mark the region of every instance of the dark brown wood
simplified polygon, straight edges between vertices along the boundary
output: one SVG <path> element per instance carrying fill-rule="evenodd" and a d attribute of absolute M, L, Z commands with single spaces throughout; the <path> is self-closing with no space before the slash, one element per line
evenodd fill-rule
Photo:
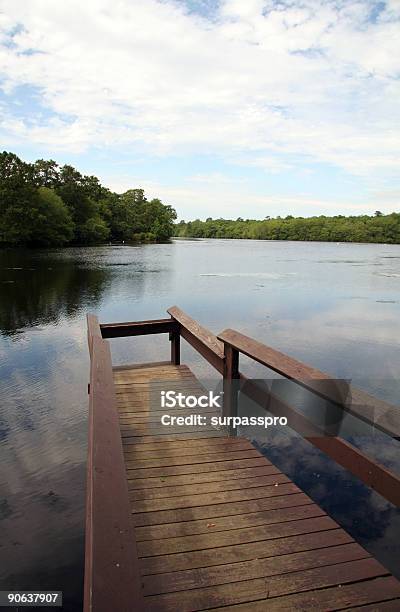
<path fill-rule="evenodd" d="M 322 430 L 285 402 L 273 394 L 267 395 L 259 384 L 241 375 L 241 390 L 254 401 L 276 416 L 286 416 L 288 420 L 288 425 L 300 433 L 305 439 L 328 455 L 343 467 L 396 506 L 400 506 L 400 477 L 375 461 L 360 450 L 339 437 L 326 435 Z"/>
<path fill-rule="evenodd" d="M 179 509 L 179 519 L 177 519 L 177 513 L 176 509 L 136 513 L 134 515 L 134 522 L 136 526 L 152 525 L 177 522 L 177 520 L 186 521 L 192 520 L 211 519 L 218 517 L 238 515 L 245 513 L 257 512 L 271 509 L 298 505 L 299 501 L 303 501 L 307 498 L 304 494 L 293 492 L 289 493 L 278 494 L 275 496 L 256 498 L 251 500 L 221 503 L 213 504 L 211 497 L 209 500 L 209 505 L 183 508 Z"/>
<path fill-rule="evenodd" d="M 322 609 L 358 607 L 384 602 L 382 609 L 390 609 L 398 594 L 399 583 L 320 508 L 245 439 L 221 437 L 223 432 L 209 426 L 213 410 L 205 409 L 206 425 L 164 427 L 161 423 L 160 391 L 169 388 L 195 395 L 204 394 L 204 389 L 186 366 L 177 365 L 180 360 L 179 331 L 224 377 L 225 415 L 236 414 L 238 389 L 274 414 L 288 416 L 289 425 L 377 490 L 388 492 L 397 501 L 396 477 L 349 444 L 324 432 L 262 385 L 247 379 L 239 373 L 239 347 L 219 340 L 174 306 L 170 311 L 174 328 L 170 331 L 172 363 L 119 368 L 112 372 L 108 343 L 101 338 L 99 324 L 95 318 L 88 320 L 91 366 L 89 447 L 85 595 L 85 612 L 109 609 L 167 611 L 193 612 L 202 609 L 229 610 Z M 322 380 L 316 376 L 299 383 L 322 396 L 327 394 L 339 404 L 345 402 L 347 387 L 328 378 Z M 170 409 L 173 416 L 190 416 L 191 409 Z M 133 335 L 141 329 L 156 329 L 154 322 L 140 322 Z M 120 450 L 115 452 L 115 430 Z M 117 557 L 120 573 L 112 565 Z"/>
<path fill-rule="evenodd" d="M 219 341 L 214 334 L 204 327 L 200 325 L 193 319 L 176 306 L 167 309 L 167 311 L 173 319 L 180 324 L 180 335 L 194 348 L 218 371 L 223 374 L 224 351 L 222 342 Z"/>
<path fill-rule="evenodd" d="M 133 364 L 113 365 L 113 371 L 114 373 L 118 372 L 122 372 L 126 370 L 133 370 L 138 369 L 147 371 L 156 368 L 170 366 L 171 361 L 159 361 L 161 362 L 139 363 Z"/>
<path fill-rule="evenodd" d="M 351 542 L 351 537 L 339 528 L 325 531 L 304 531 L 300 527 L 296 535 L 230 546 L 225 546 L 211 549 L 144 558 L 141 561 L 142 575 L 148 575 L 164 573 L 167 566 L 170 571 L 178 571 L 219 565 L 282 555 L 298 551 L 314 549 Z"/>
<path fill-rule="evenodd" d="M 256 559 L 254 563 L 242 562 L 218 566 L 171 572 L 164 574 L 144 577 L 144 590 L 146 595 L 150 595 L 198 588 L 201 583 L 210 586 L 267 577 L 340 563 L 347 562 L 369 557 L 368 552 L 356 543 L 349 543 L 338 546 L 333 546 L 310 551 L 302 551 L 270 558 Z"/>
<path fill-rule="evenodd" d="M 171 332 L 170 336 L 171 346 L 171 363 L 174 365 L 180 365 L 180 326 L 178 323 L 178 331 Z"/>
<path fill-rule="evenodd" d="M 400 408 L 373 397 L 363 391 L 351 386 L 344 381 L 336 380 L 331 376 L 305 364 L 232 329 L 226 329 L 217 336 L 218 339 L 265 366 L 311 391 L 317 395 L 337 405 L 358 418 L 389 435 L 396 438 L 400 437 Z"/>
<path fill-rule="evenodd" d="M 236 349 L 226 343 L 224 346 L 224 357 L 223 390 L 224 395 L 223 400 L 223 417 L 237 416 L 239 381 L 240 376 L 239 371 L 239 353 Z M 230 427 L 229 430 L 229 435 L 236 435 L 238 429 Z"/>
<path fill-rule="evenodd" d="M 208 454 L 223 453 L 231 451 L 248 450 L 254 451 L 254 447 L 247 439 L 239 439 L 237 444 L 232 444 L 232 440 L 222 437 L 221 442 L 215 445 L 189 445 L 181 441 L 181 446 L 177 446 L 172 443 L 168 443 L 162 446 L 158 447 L 151 445 L 147 448 L 142 445 L 124 445 L 124 453 L 126 458 L 137 459 L 144 459 L 149 458 L 154 459 L 156 453 L 162 453 L 162 458 L 171 457 L 181 457 L 187 455 L 196 455 L 197 458 L 199 455 Z"/>
<path fill-rule="evenodd" d="M 128 469 L 140 469 L 144 468 L 177 466 L 198 465 L 205 463 L 211 463 L 214 465 L 224 461 L 247 459 L 261 457 L 258 452 L 254 447 L 250 450 L 232 450 L 228 452 L 219 452 L 196 455 L 191 455 L 159 457 L 145 458 L 146 459 L 132 457 L 129 453 L 125 454 L 125 462 Z"/>
<path fill-rule="evenodd" d="M 131 490 L 141 490 L 151 487 L 152 491 L 156 487 L 162 488 L 166 485 L 170 486 L 188 484 L 188 485 L 195 484 L 209 484 L 234 480 L 235 479 L 244 479 L 251 480 L 260 476 L 276 474 L 280 473 L 277 467 L 267 464 L 264 466 L 260 466 L 252 468 L 244 468 L 236 470 L 229 470 L 227 475 L 226 471 L 208 473 L 186 474 L 177 475 L 165 477 L 141 478 L 136 478 L 131 474 L 128 475 L 128 488 Z"/>
<path fill-rule="evenodd" d="M 269 529 L 264 525 L 246 527 L 214 532 L 210 529 L 208 533 L 196 535 L 170 538 L 166 538 L 161 541 L 153 540 L 138 542 L 138 549 L 140 557 L 156 556 L 166 554 L 174 554 L 199 550 L 203 551 L 220 547 L 238 545 L 254 542 L 265 541 L 283 537 L 287 537 L 301 533 L 307 533 L 337 528 L 337 524 L 327 516 L 300 519 L 281 523 L 278 529 Z"/>
<path fill-rule="evenodd" d="M 143 335 L 166 333 L 171 333 L 177 331 L 178 327 L 173 320 L 167 318 L 163 319 L 142 321 L 102 324 L 100 326 L 102 337 L 107 339 L 112 338 Z"/>
<path fill-rule="evenodd" d="M 102 338 L 101 333 L 100 325 L 98 319 L 95 315 L 89 314 L 87 316 L 87 335 L 89 351 L 90 356 L 92 354 L 92 350 L 93 338 L 96 337 Z"/>
<path fill-rule="evenodd" d="M 307 612 L 311 610 L 329 612 L 336 610 L 359 610 L 358 606 L 362 606 L 361 610 L 372 610 L 376 612 L 391 610 L 398 612 L 400 605 L 400 583 L 391 575 L 349 584 L 343 584 L 340 588 L 332 587 L 268 599 L 268 612 L 277 612 L 293 610 Z M 213 612 L 266 612 L 266 604 L 265 600 L 249 603 L 213 608 Z M 394 600 L 389 607 L 384 604 L 388 601 Z"/>
<path fill-rule="evenodd" d="M 135 477 L 140 478 L 165 476 L 198 473 L 228 470 L 241 468 L 262 466 L 265 465 L 263 458 L 257 457 L 249 459 L 242 459 L 222 461 L 217 462 L 217 464 L 213 463 L 188 464 L 175 466 L 161 467 L 135 469 L 134 473 L 130 472 L 127 477 Z"/>
<path fill-rule="evenodd" d="M 387 573 L 381 565 L 373 559 L 366 558 L 330 566 L 309 569 L 280 576 L 272 576 L 265 579 L 242 580 L 234 583 L 209 587 L 201 587 L 194 590 L 151 596 L 147 598 L 151 612 L 176 612 L 179 608 L 179 612 L 189 612 L 206 608 L 213 608 L 217 605 L 230 605 L 238 603 L 262 600 L 266 610 L 270 611 L 270 600 L 274 605 L 274 599 L 294 593 L 307 592 L 314 588 L 318 589 L 350 583 L 383 576 Z M 277 609 L 284 609 L 278 602 Z M 336 603 L 332 602 L 332 609 L 336 608 Z M 296 610 L 299 608 L 294 607 L 286 609 Z M 326 610 L 326 608 L 316 608 L 320 610 Z M 196 608 L 192 607 L 195 601 Z"/>
<path fill-rule="evenodd" d="M 88 484 L 87 488 L 85 564 L 85 612 L 108 612 L 112 610 L 131 610 L 133 604 L 137 611 L 145 610 L 140 578 L 135 538 L 131 522 L 128 493 L 114 388 L 109 344 L 95 333 L 91 333 L 94 323 L 92 319 L 90 332 L 91 362 L 91 372 L 89 412 Z"/>
<path fill-rule="evenodd" d="M 299 520 L 306 518 L 311 518 L 324 515 L 323 511 L 309 500 L 308 504 L 277 509 L 261 512 L 256 512 L 233 516 L 226 516 L 218 518 L 213 518 L 211 527 L 210 522 L 203 520 L 196 520 L 181 522 L 170 523 L 145 527 L 137 527 L 135 531 L 136 535 L 137 541 L 156 540 L 166 538 L 173 538 L 188 535 L 211 533 L 245 527 L 261 525 L 271 525 L 283 523 L 288 521 Z"/>
<path fill-rule="evenodd" d="M 157 435 L 149 436 L 141 436 L 136 435 L 125 438 L 124 443 L 142 443 L 165 442 L 179 440 L 187 440 L 206 439 L 214 437 L 218 437 L 220 438 L 224 437 L 222 432 L 217 430 L 212 432 L 208 431 L 197 431 L 189 433 L 184 433 L 174 434 L 170 436 L 163 436 L 161 440 Z"/>
<path fill-rule="evenodd" d="M 274 485 L 274 484 L 262 487 L 248 488 L 240 490 L 233 490 L 213 493 L 212 498 L 214 504 L 225 504 L 251 500 L 256 499 L 264 499 L 271 497 L 282 495 L 288 495 L 300 492 L 297 486 L 291 482 Z M 155 512 L 156 511 L 171 510 L 177 508 L 181 509 L 188 508 L 199 508 L 209 505 L 210 496 L 192 494 L 178 497 L 165 498 L 136 501 L 132 506 L 133 511 L 139 513 L 147 511 Z"/>
<path fill-rule="evenodd" d="M 196 483 L 192 485 L 186 484 L 174 486 L 170 486 L 156 487 L 152 489 L 146 488 L 130 491 L 130 500 L 154 499 L 176 497 L 180 498 L 184 495 L 204 494 L 234 490 L 239 490 L 245 488 L 249 489 L 251 488 L 269 486 L 278 486 L 279 484 L 291 482 L 285 474 L 274 474 L 256 477 L 243 480 L 238 479 L 230 480 L 209 482 L 201 484 Z"/>

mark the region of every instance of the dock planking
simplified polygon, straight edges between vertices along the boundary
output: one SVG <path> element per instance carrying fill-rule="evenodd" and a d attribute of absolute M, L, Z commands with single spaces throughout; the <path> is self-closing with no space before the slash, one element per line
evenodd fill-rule
<path fill-rule="evenodd" d="M 172 390 L 189 395 L 204 395 L 204 389 L 188 367 L 180 364 L 180 343 L 183 338 L 222 376 L 224 393 L 223 415 L 236 414 L 238 395 L 232 382 L 237 379 L 241 393 L 272 414 L 289 417 L 289 426 L 390 502 L 400 507 L 400 477 L 337 435 L 329 435 L 263 386 L 245 376 L 239 369 L 240 353 L 332 402 L 371 426 L 399 441 L 400 409 L 335 379 L 234 330 L 226 330 L 217 337 L 175 306 L 168 310 L 170 318 L 124 323 L 100 324 L 95 316 L 88 314 L 88 341 L 90 357 L 89 419 L 85 555 L 84 612 L 168 612 L 193 612 L 203 610 L 234 612 L 288 610 L 353 610 L 396 611 L 400 609 L 400 583 L 391 574 L 271 462 L 261 455 L 248 440 L 235 437 L 210 425 L 214 409 L 204 408 L 201 413 L 208 416 L 207 425 L 162 426 L 160 418 L 166 412 L 173 416 L 191 416 L 191 408 L 161 409 L 160 391 Z M 171 345 L 171 361 L 113 367 L 108 339 L 148 334 L 168 334 Z"/>
<path fill-rule="evenodd" d="M 113 372 L 125 465 L 129 499 L 146 610 L 157 612 L 211 610 L 232 611 L 311 609 L 321 610 L 350 608 L 369 605 L 375 610 L 400 609 L 400 584 L 316 504 L 245 439 L 226 437 L 223 431 L 205 427 L 163 427 L 160 423 L 161 413 L 189 416 L 190 409 L 160 410 L 159 391 L 165 389 L 178 388 L 194 395 L 203 395 L 204 389 L 187 366 L 167 364 L 150 366 L 115 368 Z"/>

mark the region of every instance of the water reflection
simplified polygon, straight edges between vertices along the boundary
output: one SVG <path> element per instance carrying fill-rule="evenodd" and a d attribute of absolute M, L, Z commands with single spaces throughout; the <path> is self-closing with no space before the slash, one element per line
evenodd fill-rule
<path fill-rule="evenodd" d="M 107 269 L 83 267 L 77 263 L 65 260 L 56 252 L 50 252 L 45 255 L 41 252 L 7 250 L 0 253 L 0 285 L 1 289 L 0 312 L 0 329 L 3 333 L 13 335 L 19 330 L 43 324 L 55 324 L 64 316 L 71 318 L 83 308 L 96 308 L 111 276 Z"/>
<path fill-rule="evenodd" d="M 289 475 L 295 482 L 300 487 L 372 554 L 378 558 L 393 574 L 400 578 L 399 559 L 400 510 L 378 495 L 324 454 L 291 431 L 283 433 L 271 431 L 260 439 L 259 434 L 248 435 L 268 459 L 275 463 L 283 472 Z M 362 450 L 367 451 L 364 445 L 360 444 Z M 397 450 L 397 468 L 399 463 Z"/>
<path fill-rule="evenodd" d="M 133 320 L 163 317 L 167 307 L 176 304 L 215 332 L 231 326 L 337 377 L 347 379 L 393 403 L 398 405 L 400 360 L 400 282 L 399 269 L 400 247 L 395 245 L 343 245 L 308 243 L 188 240 L 165 245 L 148 245 L 141 247 L 106 247 L 44 251 L 0 251 L 0 451 L 1 455 L 0 538 L 0 587 L 64 589 L 65 610 L 81 610 L 84 520 L 88 362 L 86 343 L 85 314 L 90 309 L 103 321 Z M 249 431 L 264 452 L 395 572 L 400 555 L 400 520 L 398 512 L 298 436 L 278 433 L 265 436 Z M 126 362 L 168 359 L 168 339 L 156 337 L 112 340 L 113 361 Z M 376 436 L 354 440 L 392 468 L 398 464 L 398 447 Z M 213 375 L 204 360 L 188 347 L 182 346 L 182 359 L 202 377 Z M 240 366 L 247 375 L 266 377 L 244 358 Z"/>

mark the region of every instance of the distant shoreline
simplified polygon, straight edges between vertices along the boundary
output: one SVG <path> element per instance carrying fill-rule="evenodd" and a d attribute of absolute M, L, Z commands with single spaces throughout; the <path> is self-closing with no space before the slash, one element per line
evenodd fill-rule
<path fill-rule="evenodd" d="M 322 216 L 308 218 L 288 216 L 284 218 L 266 218 L 262 220 L 245 219 L 239 218 L 235 220 L 215 219 L 210 218 L 205 221 L 198 220 L 186 222 L 181 221 L 175 225 L 176 238 L 239 239 L 293 241 L 312 242 L 345 243 L 400 244 L 400 213 L 395 212 L 385 215 L 377 210 L 374 215 L 347 216 L 339 215 L 330 217 Z"/>

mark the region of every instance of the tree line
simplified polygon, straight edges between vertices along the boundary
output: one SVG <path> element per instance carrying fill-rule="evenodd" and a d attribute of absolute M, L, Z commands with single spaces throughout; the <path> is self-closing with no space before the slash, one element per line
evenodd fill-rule
<path fill-rule="evenodd" d="M 400 244 L 400 213 L 383 214 L 377 210 L 374 215 L 347 216 L 339 215 L 330 217 L 324 216 L 316 216 L 307 218 L 290 216 L 273 218 L 268 217 L 263 220 L 255 220 L 239 218 L 235 220 L 215 219 L 209 218 L 205 221 L 197 220 L 188 222 L 182 221 L 176 225 L 175 235 L 181 237 L 206 238 L 225 238 L 248 239 L 311 241 L 384 243 Z"/>
<path fill-rule="evenodd" d="M 162 203 L 158 198 L 148 201 L 142 189 L 131 189 L 121 194 L 115 193 L 102 185 L 97 177 L 84 175 L 70 165 L 59 166 L 55 161 L 39 159 L 33 163 L 24 162 L 14 153 L 4 151 L 0 156 L 0 245 L 23 246 L 55 246 L 73 244 L 97 244 L 107 242 L 161 242 L 173 237 L 257 239 L 350 242 L 400 243 L 400 213 L 395 212 L 385 215 L 378 211 L 373 215 L 348 216 L 340 215 L 329 217 L 321 215 L 307 218 L 288 216 L 258 220 L 238 218 L 234 220 L 214 219 L 175 222 L 177 217 L 175 209 Z"/>
<path fill-rule="evenodd" d="M 39 159 L 33 163 L 26 163 L 13 153 L 4 151 L 0 155 L 0 245 L 25 246 L 54 246 L 70 244 L 97 244 L 109 241 L 156 242 L 167 241 L 174 233 L 174 223 L 177 217 L 176 212 L 171 206 L 165 205 L 158 199 L 147 200 L 143 189 L 130 189 L 124 193 L 118 194 L 101 185 L 97 177 L 83 175 L 70 165 L 59 166 L 55 161 Z"/>

